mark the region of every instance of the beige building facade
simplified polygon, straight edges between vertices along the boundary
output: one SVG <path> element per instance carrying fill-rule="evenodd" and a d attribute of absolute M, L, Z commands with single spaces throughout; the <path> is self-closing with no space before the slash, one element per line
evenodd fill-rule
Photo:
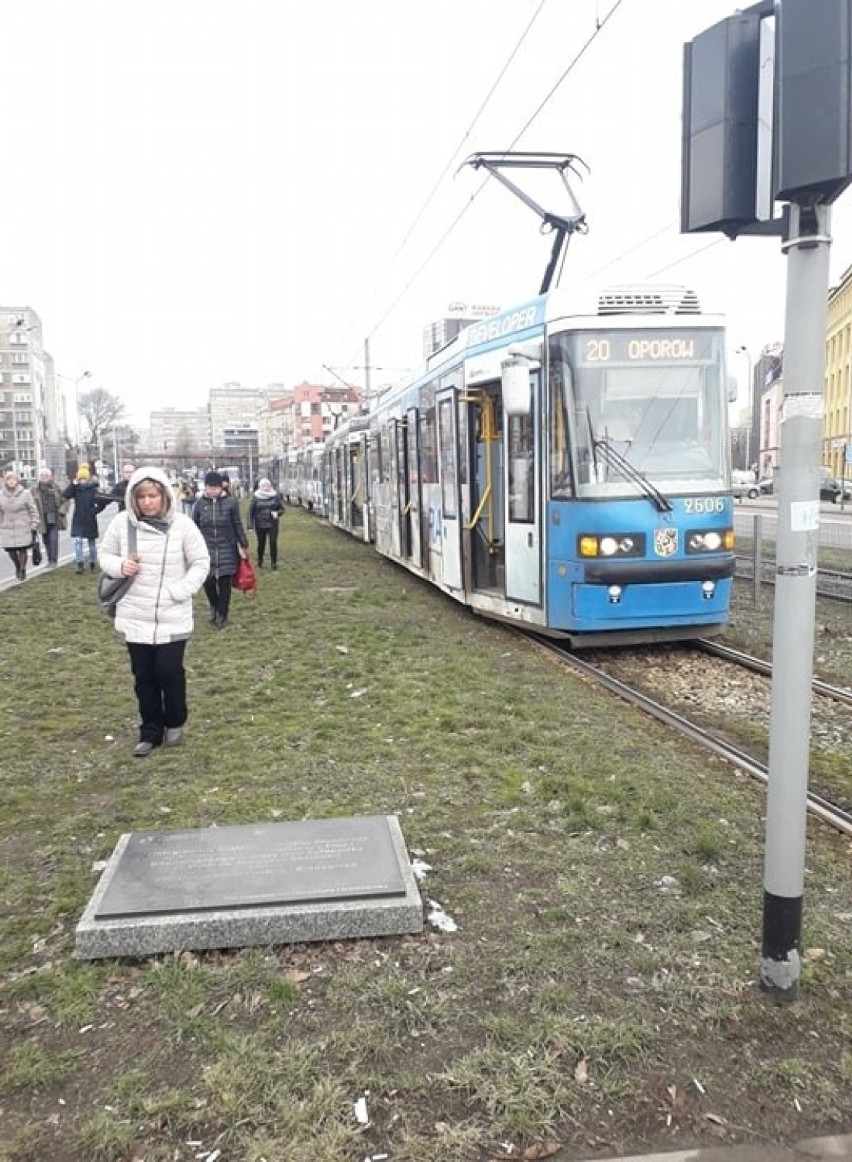
<path fill-rule="evenodd" d="M 838 285 L 830 290 L 828 302 L 822 455 L 822 464 L 830 468 L 832 475 L 852 477 L 852 266 L 844 272 Z"/>

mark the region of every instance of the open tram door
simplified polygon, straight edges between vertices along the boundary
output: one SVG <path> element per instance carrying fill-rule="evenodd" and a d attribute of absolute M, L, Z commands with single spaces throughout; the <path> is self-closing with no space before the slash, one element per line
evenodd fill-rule
<path fill-rule="evenodd" d="M 404 560 L 410 556 L 410 532 L 408 520 L 408 492 L 407 447 L 405 438 L 406 422 L 395 417 L 390 420 L 390 451 L 391 461 L 390 468 L 392 528 L 391 526 L 393 558 Z"/>
<path fill-rule="evenodd" d="M 465 527 L 465 560 L 468 567 L 468 589 L 503 595 L 505 574 L 504 511 L 502 413 L 498 381 L 479 386 L 468 387 L 462 399 L 467 406 L 464 441 L 469 465 L 469 499 L 466 506 L 467 520 Z"/>
<path fill-rule="evenodd" d="M 519 354 L 504 360 L 501 367 L 504 412 L 505 512 L 505 594 L 507 598 L 534 605 L 542 604 L 541 559 L 541 499 L 539 458 L 536 451 L 542 444 L 538 425 L 541 373 L 539 364 Z"/>
<path fill-rule="evenodd" d="M 353 431 L 346 438 L 345 444 L 347 464 L 347 526 L 352 533 L 365 541 L 370 539 L 370 525 L 367 504 L 368 443 L 366 431 Z"/>

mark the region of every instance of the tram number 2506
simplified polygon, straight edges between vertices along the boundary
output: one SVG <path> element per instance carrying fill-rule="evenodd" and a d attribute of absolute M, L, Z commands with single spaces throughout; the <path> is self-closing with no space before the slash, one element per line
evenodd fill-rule
<path fill-rule="evenodd" d="M 703 497 L 699 498 L 684 498 L 684 504 L 685 512 L 695 514 L 705 514 L 722 512 L 725 508 L 725 499 L 722 497 Z"/>

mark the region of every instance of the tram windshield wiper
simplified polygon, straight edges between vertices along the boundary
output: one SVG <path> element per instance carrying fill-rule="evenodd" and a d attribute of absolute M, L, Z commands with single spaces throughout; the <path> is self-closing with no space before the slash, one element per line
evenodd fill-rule
<path fill-rule="evenodd" d="M 592 444 L 595 454 L 601 458 L 607 466 L 615 469 L 638 488 L 655 506 L 659 512 L 673 512 L 673 505 L 663 493 L 640 471 L 625 457 L 614 448 L 608 437 L 593 439 Z"/>

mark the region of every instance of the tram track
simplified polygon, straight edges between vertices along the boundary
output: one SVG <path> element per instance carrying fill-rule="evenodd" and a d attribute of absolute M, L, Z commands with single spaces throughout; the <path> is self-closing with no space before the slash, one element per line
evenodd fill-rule
<path fill-rule="evenodd" d="M 745 669 L 771 677 L 772 667 L 771 663 L 709 639 L 697 639 L 693 644 L 695 648 L 711 655 L 725 659 Z M 852 707 L 852 689 L 834 685 L 814 677 L 812 684 L 814 692 Z"/>
<path fill-rule="evenodd" d="M 558 643 L 531 633 L 530 638 L 541 648 L 557 658 L 560 662 L 708 750 L 758 781 L 767 784 L 769 775 L 768 765 L 710 729 L 699 724 L 630 683 L 610 673 L 602 666 L 567 650 Z M 809 791 L 807 797 L 807 809 L 812 815 L 852 839 L 852 812 L 817 792 Z M 720 645 L 702 640 L 699 646 L 702 652 L 712 653 L 737 665 L 766 675 L 772 673 L 770 664 Z M 815 680 L 815 688 L 819 693 L 852 706 L 852 692 Z"/>

